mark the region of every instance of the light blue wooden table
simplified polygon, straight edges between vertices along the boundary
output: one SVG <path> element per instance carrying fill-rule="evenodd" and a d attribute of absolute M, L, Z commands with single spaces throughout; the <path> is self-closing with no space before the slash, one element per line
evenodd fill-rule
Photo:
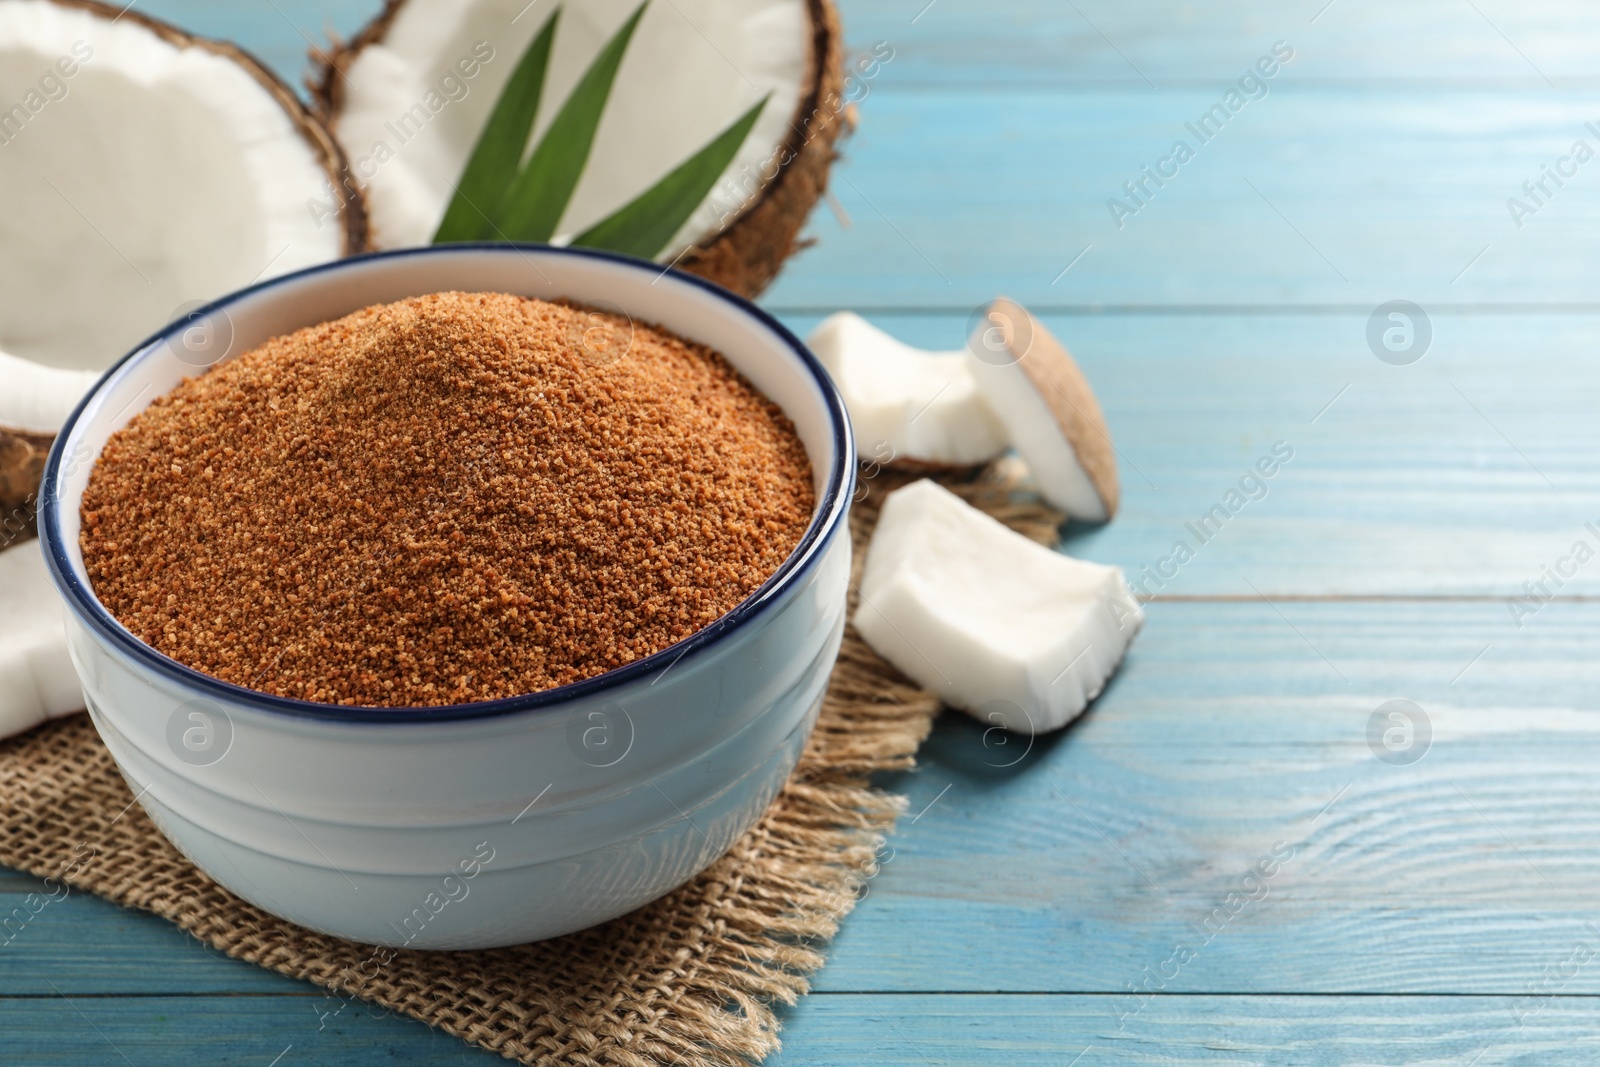
<path fill-rule="evenodd" d="M 1104 0 L 844 0 L 849 41 L 894 45 L 834 183 L 838 206 L 812 220 L 820 245 L 796 261 L 765 301 L 798 330 L 849 306 L 915 343 L 956 348 L 971 308 L 1003 291 L 1038 310 L 1075 351 L 1099 392 L 1121 451 L 1126 510 L 1109 528 L 1068 531 L 1070 551 L 1159 577 L 1145 630 L 1117 681 L 1082 722 L 1018 758 L 961 717 L 941 719 L 919 771 L 889 783 L 912 798 L 891 858 L 839 938 L 814 994 L 787 1016 L 780 1064 L 1460 1064 L 1595 1064 L 1600 1053 L 1600 561 L 1571 558 L 1576 541 L 1600 551 L 1600 161 L 1560 164 L 1578 139 L 1599 151 L 1600 10 L 1578 3 L 1447 0 L 1113 4 Z M 75 894 L 0 953 L 0 1063 L 77 1065 L 491 1063 L 489 1056 L 408 1021 L 355 1010 L 320 1028 L 315 991 L 219 956 L 158 920 Z M 306 36 L 360 25 L 373 2 L 146 0 L 142 8 L 247 44 L 290 76 L 300 72 Z M 1181 567 L 1170 561 L 1173 545 L 1280 440 L 1294 457 Z M 1420 361 L 1384 362 L 1367 342 L 1369 317 L 1391 299 L 1419 304 L 1432 331 Z M 1294 56 L 1204 144 L 1187 129 L 1281 40 Z M 1182 138 L 1195 152 L 1138 204 L 1122 191 Z M 1415 702 L 1413 734 L 1368 734 L 1374 711 L 1391 699 Z M 1557 164 L 1573 173 L 1517 221 L 1506 202 Z M 34 882 L 0 872 L 0 911 Z"/>

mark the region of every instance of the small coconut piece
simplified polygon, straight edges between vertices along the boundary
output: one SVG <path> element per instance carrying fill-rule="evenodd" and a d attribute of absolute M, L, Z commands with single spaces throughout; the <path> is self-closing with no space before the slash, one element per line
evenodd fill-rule
<path fill-rule="evenodd" d="M 868 549 L 854 624 L 868 644 L 910 678 L 981 721 L 1024 734 L 1056 730 L 1078 716 L 1112 676 L 1143 621 L 1143 612 L 1119 568 L 1074 559 L 1030 541 L 926 478 L 888 495 Z"/>
<path fill-rule="evenodd" d="M 78 711 L 84 708 L 81 686 L 68 652 L 62 605 L 47 573 L 40 543 L 31 540 L 0 551 L 0 737 L 11 736 L 52 718 Z"/>
<path fill-rule="evenodd" d="M 968 362 L 980 391 L 1006 427 L 1012 444 L 1029 466 L 1045 500 L 1075 519 L 1088 522 L 1106 522 L 1115 515 L 1120 499 L 1115 450 L 1102 411 L 1085 376 L 1064 346 L 1030 313 L 1015 302 L 1001 298 L 991 304 L 969 338 Z"/>
<path fill-rule="evenodd" d="M 1007 433 L 978 391 L 964 351 L 928 352 L 906 345 L 853 312 L 844 311 L 826 318 L 808 337 L 808 345 L 832 375 L 843 396 L 853 424 L 858 450 L 864 459 L 891 466 L 962 467 L 985 463 L 1008 448 Z"/>
<path fill-rule="evenodd" d="M 601 120 L 590 157 L 552 243 L 562 244 L 648 188 L 764 96 L 771 95 L 754 128 L 711 194 L 657 258 L 749 296 L 759 293 L 800 246 L 798 232 L 825 189 L 837 139 L 853 124 L 854 107 L 846 100 L 842 32 L 832 0 L 674 0 L 650 5 L 631 39 Z M 313 90 L 370 202 L 375 246 L 392 249 L 430 242 L 493 105 L 527 46 L 555 8 L 519 0 L 387 0 L 379 14 L 348 43 L 325 53 Z M 564 0 L 534 136 L 542 136 L 555 112 L 606 40 L 637 9 L 640 0 Z M 874 57 L 862 57 L 856 70 L 876 69 Z"/>

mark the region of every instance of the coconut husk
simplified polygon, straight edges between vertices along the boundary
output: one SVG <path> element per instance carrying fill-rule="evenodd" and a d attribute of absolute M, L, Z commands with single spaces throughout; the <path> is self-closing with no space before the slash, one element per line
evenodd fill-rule
<path fill-rule="evenodd" d="M 9 535 L 23 528 L 31 529 L 33 525 L 33 504 L 42 478 L 45 461 L 55 436 L 0 428 L 0 521 L 5 524 L 5 543 L 9 543 Z"/>
<path fill-rule="evenodd" d="M 175 26 L 126 7 L 113 6 L 94 0 L 49 0 L 63 7 L 81 10 L 109 21 L 132 22 L 178 48 L 198 48 L 238 63 L 282 107 L 335 187 L 344 255 L 361 251 L 367 246 L 367 218 L 361 191 L 345 178 L 349 171 L 342 149 L 316 115 L 304 105 L 294 91 L 251 54 L 230 43 L 198 37 Z M 0 426 L 0 512 L 10 516 L 26 506 L 38 489 L 44 459 L 55 436 Z"/>
<path fill-rule="evenodd" d="M 1015 353 L 1019 367 L 1045 402 L 1061 432 L 1078 459 L 1105 508 L 1107 521 L 1115 516 L 1121 500 L 1115 450 L 1101 407 L 1088 381 L 1066 347 L 1030 311 L 1008 298 L 997 298 L 990 307 L 1008 321 L 1029 323 L 1027 347 Z"/>
<path fill-rule="evenodd" d="M 962 464 L 933 462 L 919 459 L 897 457 L 881 466 L 888 469 L 914 477 L 929 477 L 942 474 L 948 474 L 953 476 L 970 475 L 983 468 L 987 464 Z"/>
<path fill-rule="evenodd" d="M 798 237 L 813 207 L 824 194 L 839 139 L 855 127 L 855 109 L 845 101 L 841 20 L 831 0 L 807 0 L 812 26 L 811 59 L 808 86 L 790 122 L 791 136 L 775 155 L 776 172 L 720 232 L 707 235 L 679 256 L 674 265 L 750 298 L 756 296 L 772 282 L 788 259 L 807 244 Z M 344 104 L 346 71 L 365 47 L 383 40 L 406 0 L 386 0 L 382 11 L 351 39 L 311 53 L 318 70 L 306 81 L 322 119 L 332 129 Z"/>

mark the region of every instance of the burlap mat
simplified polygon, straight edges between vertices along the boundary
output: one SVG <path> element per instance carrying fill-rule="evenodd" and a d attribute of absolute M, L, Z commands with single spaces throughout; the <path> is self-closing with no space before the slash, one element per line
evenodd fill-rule
<path fill-rule="evenodd" d="M 163 917 L 226 954 L 325 988 L 329 1016 L 355 998 L 403 1013 L 521 1063 L 617 1067 L 740 1067 L 778 1048 L 775 1003 L 794 1004 L 825 959 L 818 945 L 832 936 L 875 870 L 875 856 L 904 802 L 869 785 L 874 772 L 909 769 L 938 709 L 936 698 L 916 688 L 872 652 L 850 629 L 814 736 L 789 782 L 762 819 L 729 853 L 686 886 L 623 918 L 567 937 L 501 950 L 455 953 L 398 951 L 380 968 L 372 948 L 313 933 L 273 917 L 231 895 L 190 864 L 161 836 L 131 795 L 85 715 L 52 723 L 0 745 L 0 862 Z M 967 479 L 941 478 L 955 490 L 1028 535 L 1050 543 L 1060 517 L 1036 504 L 1015 503 L 1012 484 L 998 467 Z M 881 498 L 908 477 L 868 467 L 852 518 L 858 567 Z"/>

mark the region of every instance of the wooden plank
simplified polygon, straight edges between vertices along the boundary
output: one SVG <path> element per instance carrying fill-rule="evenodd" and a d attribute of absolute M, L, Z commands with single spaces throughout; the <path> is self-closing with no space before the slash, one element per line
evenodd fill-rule
<path fill-rule="evenodd" d="M 1285 1064 L 1498 1067 L 1518 1063 L 1588 1065 L 1600 1030 L 1600 1010 L 1593 999 L 1556 997 L 1533 1001 L 1483 997 L 1335 998 L 1287 996 L 1154 997 L 1143 1010 L 1121 1021 L 1127 1008 L 1115 998 L 1088 996 L 811 996 L 792 1013 L 783 1052 L 766 1062 L 772 1067 L 871 1063 L 900 1067 L 994 1067 L 1104 1067 L 1111 1064 L 1214 1065 L 1281 1067 Z"/>
<path fill-rule="evenodd" d="M 1021 83 L 1076 87 L 1113 84 L 1154 92 L 1197 83 L 1231 81 L 1276 39 L 1290 42 L 1302 58 L 1304 78 L 1316 81 L 1413 84 L 1428 81 L 1546 87 L 1545 77 L 1563 87 L 1600 77 L 1600 64 L 1590 44 L 1600 32 L 1600 12 L 1576 0 L 1523 6 L 1504 0 L 1477 0 L 1471 5 L 1444 0 L 1416 0 L 1400 5 L 1377 0 L 1297 0 L 1289 5 L 1265 0 L 1235 0 L 1226 4 L 1194 4 L 1177 0 L 1132 4 L 1103 0 L 1017 0 L 999 5 L 966 0 L 840 0 L 849 41 L 860 46 L 880 39 L 894 44 L 893 79 L 929 85 L 983 88 Z"/>
<path fill-rule="evenodd" d="M 1592 768 L 1600 753 L 1599 677 L 1592 650 L 1600 639 L 1600 610 L 1591 604 L 1550 606 L 1519 636 L 1483 604 L 1157 604 L 1118 679 L 1078 726 L 1043 740 L 1013 768 L 1019 751 L 964 717 L 947 713 L 923 751 L 924 769 L 888 784 L 910 795 L 910 812 L 866 901 L 846 926 L 818 983 L 827 990 L 1126 990 L 1188 943 L 1199 955 L 1167 984 L 1174 991 L 1425 992 L 1520 993 L 1585 938 L 1600 948 L 1600 906 L 1593 897 L 1600 796 Z M 1431 747 L 1408 767 L 1378 761 L 1367 734 L 1374 711 L 1397 697 L 1417 702 L 1432 725 Z M 1281 842 L 1294 850 L 1261 890 L 1250 871 Z M 1573 979 L 1568 991 L 1600 992 L 1600 968 Z M 1216 916 L 1236 891 L 1261 898 Z"/>
<path fill-rule="evenodd" d="M 50 994 L 44 997 L 0 1000 L 0 1053 L 7 1062 L 36 1067 L 81 1067 L 86 1064 L 131 1067 L 211 1067 L 218 1064 L 248 1064 L 257 1067 L 368 1067 L 379 1062 L 428 1065 L 505 1063 L 499 1057 L 409 1019 L 355 1004 L 334 1015 L 338 1005 L 319 996 L 155 997 L 100 997 Z"/>
<path fill-rule="evenodd" d="M 1348 312 L 1313 315 L 1046 315 L 1046 325 L 1072 348 L 1097 390 L 1119 450 L 1124 510 L 1106 527 L 1069 530 L 1068 552 L 1123 566 L 1145 594 L 1162 596 L 1459 595 L 1521 596 L 1557 564 L 1574 574 L 1545 590 L 1558 596 L 1600 595 L 1600 564 L 1561 563 L 1579 539 L 1600 555 L 1600 537 L 1585 527 L 1600 522 L 1594 457 L 1600 453 L 1600 384 L 1592 370 L 1600 317 L 1440 313 L 1432 316 L 1434 340 L 1423 360 L 1409 367 L 1380 363 L 1364 341 L 1368 315 Z M 965 313 L 938 315 L 872 315 L 875 322 L 911 343 L 934 348 L 959 348 L 968 327 Z M 1227 495 L 1281 440 L 1294 452 L 1273 477 L 1246 487 L 1258 499 Z M 818 317 L 791 314 L 786 321 L 804 336 Z M 1198 524 L 1219 503 L 1238 513 Z M 1179 565 L 1173 546 L 1186 542 L 1194 558 Z"/>
<path fill-rule="evenodd" d="M 22 875 L 6 872 L 0 883 L 0 995 L 27 995 L 124 993 L 137 995 L 240 993 L 305 994 L 314 987 L 230 958 L 153 915 L 123 908 L 82 892 L 44 903 L 47 895 Z"/>
<path fill-rule="evenodd" d="M 1212 996 L 1152 997 L 1137 1014 L 1120 999 L 1102 995 L 1011 995 L 1001 996 L 810 996 L 787 1014 L 783 1051 L 767 1061 L 772 1066 L 841 1067 L 863 1063 L 910 1067 L 990 1067 L 999 1061 L 1019 1067 L 1091 1067 L 1126 1063 L 1258 1065 L 1276 1067 L 1285 1063 L 1503 1066 L 1512 1063 L 1588 1065 L 1600 1030 L 1600 1011 L 1592 998 Z M 86 1063 L 173 1067 L 235 1063 L 273 1067 L 369 1065 L 380 1062 L 432 1065 L 504 1062 L 488 1053 L 406 1020 L 346 1015 L 321 1030 L 308 998 L 52 998 L 0 1000 L 0 1025 L 9 1058 L 33 1067 L 79 1067 Z"/>
<path fill-rule="evenodd" d="M 1553 604 L 1518 634 L 1491 603 L 1157 603 L 1122 672 L 1089 715 L 1068 731 L 1040 739 L 1027 756 L 965 717 L 947 713 L 923 751 L 923 770 L 885 782 L 910 796 L 911 807 L 864 902 L 849 920 L 816 984 L 828 991 L 1123 991 L 1169 959 L 1175 944 L 1215 931 L 1166 991 L 1244 993 L 1260 990 L 1328 993 L 1461 992 L 1517 996 L 1584 938 L 1600 938 L 1595 839 L 1600 829 L 1600 661 L 1600 604 Z M 47 909 L 0 956 L 0 994 L 33 993 L 258 991 L 267 979 L 248 966 L 216 958 L 162 923 L 75 896 Z M 1368 743 L 1368 720 L 1382 702 L 1415 700 L 1431 722 L 1431 747 L 1411 766 L 1380 763 Z M 1257 899 L 1220 918 L 1214 915 L 1280 841 L 1294 846 Z M 1600 968 L 1589 968 L 1566 984 L 1566 992 L 1600 993 Z"/>
<path fill-rule="evenodd" d="M 32 892 L 49 892 L 41 879 L 22 873 L 0 867 L 0 894 L 23 895 Z"/>
<path fill-rule="evenodd" d="M 779 309 L 972 307 L 1001 291 L 1025 303 L 1065 308 L 1337 305 L 1368 313 L 1384 301 L 1403 297 L 1435 310 L 1443 306 L 1585 304 L 1594 298 L 1584 281 L 1591 253 L 1574 235 L 1600 221 L 1600 164 L 1582 168 L 1517 227 L 1506 202 L 1581 139 L 1595 152 L 1600 142 L 1584 125 L 1600 113 L 1600 96 L 1591 91 L 1416 90 L 1391 87 L 1363 90 L 1295 87 L 1287 74 L 1271 95 L 1243 109 L 1207 144 L 1187 129 L 1220 95 L 1194 90 L 915 92 L 886 84 L 874 94 L 832 186 L 852 227 L 821 211 L 811 218 L 820 245 L 798 258 L 767 297 Z M 1160 189 L 1150 182 L 1137 202 L 1122 187 L 1165 158 L 1180 139 L 1195 153 Z M 1107 204 L 1114 198 L 1138 213 L 1114 219 Z M 952 159 L 950 130 L 964 131 Z"/>

